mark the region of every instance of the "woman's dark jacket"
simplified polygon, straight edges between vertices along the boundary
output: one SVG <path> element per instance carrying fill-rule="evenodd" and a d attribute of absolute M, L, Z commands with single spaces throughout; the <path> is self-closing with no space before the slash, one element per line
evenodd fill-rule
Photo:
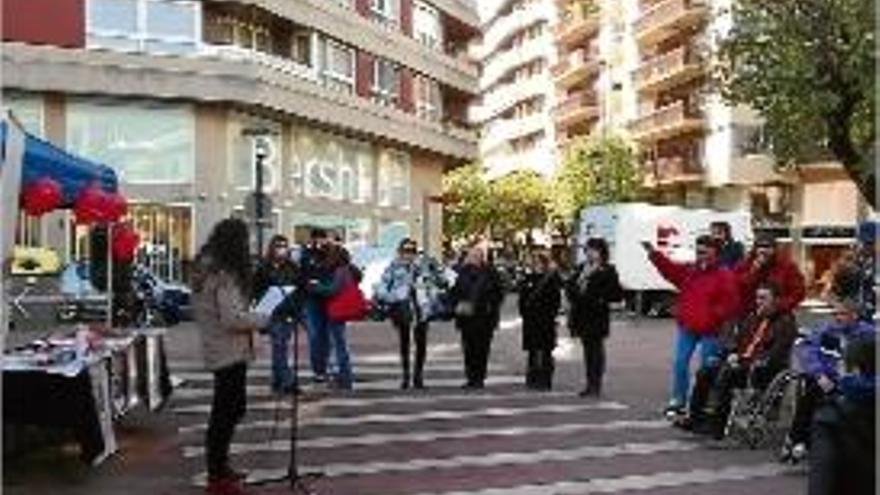
<path fill-rule="evenodd" d="M 257 302 L 262 298 L 270 287 L 275 286 L 284 287 L 297 286 L 300 277 L 299 268 L 296 264 L 288 259 L 282 259 L 277 261 L 264 260 L 258 265 L 254 277 L 254 298 Z M 272 321 L 296 319 L 299 309 L 298 295 L 291 295 L 277 307 L 272 316 Z"/>
<path fill-rule="evenodd" d="M 526 276 L 519 289 L 519 311 L 523 321 L 522 332 L 522 344 L 524 350 L 552 350 L 556 345 L 556 320 L 561 304 L 561 297 L 562 281 L 560 275 L 555 271 L 544 273 L 533 273 Z"/>
<path fill-rule="evenodd" d="M 613 265 L 604 265 L 595 269 L 589 276 L 585 287 L 581 287 L 578 280 L 586 265 L 580 265 L 567 281 L 565 289 L 570 306 L 568 325 L 573 335 L 583 339 L 599 339 L 607 337 L 610 331 L 610 303 L 622 300 L 623 296 L 623 290 L 620 284 L 617 272 Z"/>
<path fill-rule="evenodd" d="M 455 284 L 452 289 L 451 295 L 454 302 L 467 301 L 474 305 L 474 315 L 465 317 L 456 316 L 456 323 L 460 326 L 471 324 L 478 324 L 492 330 L 498 325 L 500 318 L 500 308 L 504 298 L 504 293 L 500 276 L 495 268 L 490 265 L 482 267 L 465 263 L 459 269 Z"/>

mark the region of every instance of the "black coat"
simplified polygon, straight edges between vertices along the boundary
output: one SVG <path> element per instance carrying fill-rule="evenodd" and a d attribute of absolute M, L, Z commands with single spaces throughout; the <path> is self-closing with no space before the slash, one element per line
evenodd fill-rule
<path fill-rule="evenodd" d="M 258 266 L 254 275 L 254 298 L 257 302 L 263 297 L 268 289 L 273 286 L 297 286 L 300 278 L 300 271 L 298 266 L 287 258 L 276 261 L 263 260 Z M 272 316 L 273 321 L 296 319 L 299 309 L 299 295 L 295 292 L 278 306 Z"/>
<path fill-rule="evenodd" d="M 562 281 L 558 273 L 554 271 L 546 273 L 535 273 L 527 275 L 519 288 L 519 311 L 523 321 L 522 332 L 522 342 L 523 350 L 552 350 L 556 345 L 556 318 L 560 309 Z"/>
<path fill-rule="evenodd" d="M 496 328 L 500 319 L 500 308 L 504 298 L 504 293 L 501 278 L 496 269 L 490 265 L 479 267 L 474 265 L 466 264 L 459 267 L 456 281 L 451 291 L 451 296 L 454 303 L 465 301 L 472 303 L 474 308 L 474 315 L 465 317 L 456 316 L 456 322 L 459 328 L 469 325 L 476 325 L 483 326 L 488 330 Z"/>
<path fill-rule="evenodd" d="M 568 325 L 573 335 L 583 339 L 601 339 L 607 337 L 610 332 L 610 303 L 622 300 L 623 296 L 623 290 L 620 284 L 617 272 L 613 265 L 605 265 L 594 270 L 588 277 L 586 287 L 582 288 L 578 283 L 578 279 L 585 265 L 580 265 L 566 283 L 566 293 L 570 306 Z"/>

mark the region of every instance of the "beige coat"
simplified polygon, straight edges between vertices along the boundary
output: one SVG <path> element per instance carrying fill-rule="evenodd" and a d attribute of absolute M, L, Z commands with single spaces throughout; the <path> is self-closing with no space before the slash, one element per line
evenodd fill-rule
<path fill-rule="evenodd" d="M 204 361 L 208 370 L 216 370 L 237 363 L 250 361 L 254 358 L 253 337 L 254 331 L 266 324 L 266 320 L 248 310 L 248 302 L 236 284 L 235 279 L 228 273 L 210 268 L 210 263 L 206 263 L 207 267 L 198 278 L 194 288 L 194 306 L 196 323 L 200 327 Z"/>

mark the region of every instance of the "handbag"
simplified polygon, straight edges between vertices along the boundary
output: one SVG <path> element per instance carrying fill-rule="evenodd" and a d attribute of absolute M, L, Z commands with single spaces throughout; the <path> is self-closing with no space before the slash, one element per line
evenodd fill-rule
<path fill-rule="evenodd" d="M 328 299 L 326 306 L 327 316 L 331 321 L 342 322 L 362 320 L 370 313 L 370 305 L 358 285 L 353 281 L 349 281 L 342 287 L 340 291 Z"/>

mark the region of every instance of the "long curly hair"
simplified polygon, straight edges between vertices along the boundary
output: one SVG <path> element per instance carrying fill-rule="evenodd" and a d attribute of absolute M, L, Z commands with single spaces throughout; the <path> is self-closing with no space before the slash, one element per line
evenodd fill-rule
<path fill-rule="evenodd" d="M 211 270 L 222 270 L 233 276 L 244 295 L 249 295 L 252 284 L 252 268 L 249 241 L 249 234 L 247 225 L 242 219 L 229 218 L 221 221 L 214 227 L 206 242 L 202 247 L 197 258 L 199 265 L 206 265 L 202 269 Z"/>

